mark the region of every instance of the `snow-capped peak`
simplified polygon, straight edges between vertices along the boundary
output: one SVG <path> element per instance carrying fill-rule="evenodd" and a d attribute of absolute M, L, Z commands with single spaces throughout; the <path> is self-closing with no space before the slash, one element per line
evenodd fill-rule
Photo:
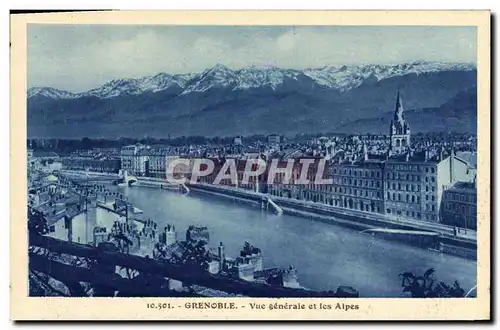
<path fill-rule="evenodd" d="M 213 67 L 205 70 L 198 75 L 194 77 L 188 82 L 186 87 L 182 94 L 187 94 L 193 92 L 204 92 L 211 88 L 220 87 L 227 87 L 235 83 L 235 72 L 229 68 L 221 64 L 217 64 Z"/>
<path fill-rule="evenodd" d="M 28 92 L 28 98 L 39 95 L 55 99 L 64 99 L 91 96 L 102 98 L 109 98 L 121 95 L 136 95 L 148 92 L 157 92 L 172 88 L 179 88 L 179 95 L 184 95 L 194 92 L 205 92 L 213 88 L 228 88 L 232 90 L 241 90 L 255 88 L 266 87 L 274 89 L 288 79 L 297 79 L 301 75 L 307 76 L 320 86 L 345 91 L 358 87 L 368 79 L 374 79 L 378 81 L 392 77 L 410 74 L 422 74 L 443 71 L 470 71 L 476 68 L 474 64 L 464 63 L 455 63 L 416 61 L 416 62 L 392 65 L 368 64 L 341 65 L 307 69 L 285 69 L 267 65 L 253 66 L 240 69 L 232 69 L 220 64 L 218 64 L 199 73 L 177 74 L 159 73 L 155 75 L 138 78 L 116 79 L 110 81 L 99 87 L 83 93 L 72 93 L 48 87 L 40 88 L 31 88 Z"/>
<path fill-rule="evenodd" d="M 286 78 L 295 79 L 301 72 L 296 70 L 286 69 L 282 69 L 270 66 L 259 67 L 254 66 L 242 69 L 237 72 L 236 85 L 233 89 L 246 89 L 262 87 L 268 87 L 275 89 L 279 85 L 283 83 Z"/>
<path fill-rule="evenodd" d="M 304 70 L 304 74 L 308 76 L 319 84 L 326 87 L 338 89 L 344 91 L 357 87 L 370 77 L 375 77 L 378 81 L 397 76 L 401 76 L 409 74 L 420 74 L 443 71 L 469 71 L 475 69 L 475 65 L 467 63 L 453 63 L 439 62 L 417 61 L 417 62 L 392 65 L 356 65 L 328 66 L 317 69 L 308 69 Z"/>
<path fill-rule="evenodd" d="M 82 96 L 94 96 L 102 98 L 108 98 L 120 95 L 135 95 L 147 92 L 158 92 L 174 86 L 184 88 L 186 81 L 185 77 L 182 75 L 171 75 L 167 73 L 160 73 L 153 76 L 148 76 L 140 78 L 120 79 L 112 80 L 100 87 L 91 90 L 86 93 L 82 93 Z"/>
<path fill-rule="evenodd" d="M 57 88 L 45 87 L 33 87 L 28 89 L 28 98 L 30 98 L 38 95 L 48 97 L 46 98 L 59 99 L 69 99 L 77 97 L 77 94 L 62 90 L 56 89 Z"/>

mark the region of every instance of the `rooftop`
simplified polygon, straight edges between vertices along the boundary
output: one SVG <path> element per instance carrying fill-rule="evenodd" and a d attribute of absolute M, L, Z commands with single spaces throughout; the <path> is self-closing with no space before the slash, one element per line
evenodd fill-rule
<path fill-rule="evenodd" d="M 475 194 L 477 190 L 476 185 L 474 182 L 466 182 L 460 181 L 458 182 L 457 182 L 447 191 L 452 192 L 457 192 L 464 193 Z"/>
<path fill-rule="evenodd" d="M 51 151 L 33 151 L 33 157 L 38 158 L 57 158 L 60 156 L 56 153 Z"/>

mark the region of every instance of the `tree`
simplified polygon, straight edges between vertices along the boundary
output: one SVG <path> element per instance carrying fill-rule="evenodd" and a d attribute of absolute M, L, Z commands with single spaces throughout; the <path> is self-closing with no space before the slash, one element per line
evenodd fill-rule
<path fill-rule="evenodd" d="M 413 298 L 432 298 L 455 297 L 464 297 L 465 292 L 459 285 L 458 281 L 454 281 L 453 285 L 450 286 L 443 282 L 439 282 L 432 276 L 435 272 L 435 268 L 430 268 L 421 276 L 416 276 L 411 272 L 405 272 L 398 275 L 402 277 L 402 282 L 403 292 L 409 292 Z"/>
<path fill-rule="evenodd" d="M 207 271 L 209 267 L 209 263 L 211 260 L 209 253 L 205 247 L 206 243 L 205 241 L 199 241 L 195 245 L 184 241 L 184 249 L 182 254 L 179 259 L 179 257 L 175 258 L 177 262 L 193 269 L 199 269 Z"/>
<path fill-rule="evenodd" d="M 92 148 L 92 140 L 87 137 L 83 137 L 81 141 L 81 148 L 84 150 L 88 150 Z"/>
<path fill-rule="evenodd" d="M 29 207 L 28 210 L 28 231 L 30 238 L 34 235 L 44 235 L 48 233 L 49 233 L 49 229 L 46 218 L 45 217 L 43 213 L 39 211 Z"/>

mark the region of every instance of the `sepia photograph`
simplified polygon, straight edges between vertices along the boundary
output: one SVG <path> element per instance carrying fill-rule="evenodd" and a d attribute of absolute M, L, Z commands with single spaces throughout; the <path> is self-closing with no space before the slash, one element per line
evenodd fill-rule
<path fill-rule="evenodd" d="M 314 308 L 315 319 L 334 319 L 343 310 L 343 318 L 367 308 L 363 298 L 386 298 L 396 306 L 404 302 L 474 304 L 481 298 L 489 302 L 489 103 L 480 109 L 481 99 L 489 99 L 489 40 L 480 38 L 478 23 L 453 24 L 367 24 L 334 24 L 314 24 L 298 22 L 237 24 L 194 23 L 195 15 L 183 25 L 153 19 L 151 23 L 127 22 L 127 16 L 111 25 L 105 14 L 94 22 L 65 20 L 47 14 L 45 22 L 27 14 L 24 18 L 25 76 L 13 71 L 25 83 L 16 89 L 25 108 L 12 108 L 12 125 L 24 125 L 14 143 L 20 158 L 16 174 L 27 184 L 15 187 L 24 205 L 14 221 L 27 238 L 12 243 L 27 262 L 19 276 L 29 300 L 61 298 L 90 305 L 97 298 L 170 298 L 144 301 L 142 308 L 170 313 L 214 310 L 229 314 L 234 310 L 273 311 L 275 316 Z M 482 11 L 481 21 L 489 30 L 489 14 Z M 488 48 L 483 56 L 478 46 L 482 41 Z M 399 313 L 411 319 L 413 311 Z"/>

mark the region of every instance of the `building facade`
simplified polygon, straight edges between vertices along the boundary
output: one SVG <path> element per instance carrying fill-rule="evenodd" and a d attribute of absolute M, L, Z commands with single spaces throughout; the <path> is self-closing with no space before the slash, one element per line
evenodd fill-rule
<path fill-rule="evenodd" d="M 330 166 L 330 172 L 333 179 L 333 185 L 329 187 L 327 186 L 321 188 L 327 190 L 330 196 L 327 199 L 330 205 L 355 210 L 374 213 L 384 213 L 384 201 L 383 192 L 384 194 L 383 179 L 384 162 L 379 160 L 362 159 L 358 161 L 345 160 L 334 163 Z"/>
<path fill-rule="evenodd" d="M 140 173 L 145 173 L 145 161 L 144 157 L 140 157 L 140 152 L 146 147 L 143 145 L 138 144 L 132 145 L 122 147 L 120 154 L 121 162 L 121 169 L 132 175 L 140 176 Z"/>
<path fill-rule="evenodd" d="M 153 148 L 139 144 L 126 146 L 121 149 L 120 157 L 121 155 L 122 170 L 126 170 L 129 175 L 158 178 L 166 179 L 167 161 L 168 150 L 158 148 Z"/>
<path fill-rule="evenodd" d="M 477 228 L 477 191 L 475 182 L 457 182 L 444 191 L 442 201 L 441 215 L 442 223 L 453 226 L 461 227 L 476 230 Z"/>
<path fill-rule="evenodd" d="M 99 158 L 79 156 L 63 157 L 62 160 L 62 169 L 96 172 L 107 173 L 118 173 L 121 167 L 121 160 L 118 158 Z"/>
<path fill-rule="evenodd" d="M 277 134 L 271 134 L 267 136 L 267 140 L 268 144 L 270 144 L 277 145 L 281 143 L 281 136 Z"/>

